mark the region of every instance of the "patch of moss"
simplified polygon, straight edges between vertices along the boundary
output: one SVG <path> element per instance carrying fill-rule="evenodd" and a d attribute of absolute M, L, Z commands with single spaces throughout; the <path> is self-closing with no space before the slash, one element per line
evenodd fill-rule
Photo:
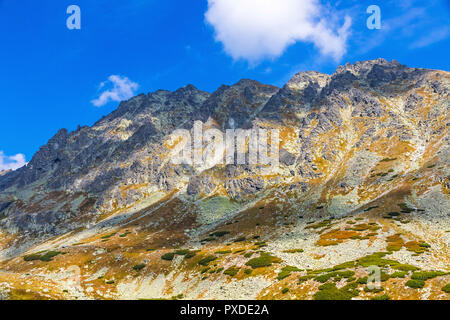
<path fill-rule="evenodd" d="M 136 264 L 138 265 L 133 266 L 133 270 L 137 271 L 138 272 L 143 269 L 146 265 L 142 263 L 140 264 Z"/>
<path fill-rule="evenodd" d="M 367 285 L 364 289 L 365 292 L 372 293 L 377 293 L 381 292 L 385 290 L 383 287 L 377 287 L 369 288 Z"/>
<path fill-rule="evenodd" d="M 407 286 L 411 288 L 423 288 L 425 285 L 425 281 L 421 280 L 415 280 L 413 279 L 406 282 L 406 286 Z"/>
<path fill-rule="evenodd" d="M 130 234 L 132 233 L 128 231 L 124 233 L 119 235 L 119 237 L 123 237 L 121 238 L 126 237 Z"/>
<path fill-rule="evenodd" d="M 252 269 L 248 268 L 249 269 L 245 269 L 244 272 L 246 275 L 250 275 L 253 271 Z"/>
<path fill-rule="evenodd" d="M 271 266 L 274 263 L 278 263 L 282 261 L 277 257 L 272 256 L 266 253 L 262 253 L 259 258 L 254 258 L 250 260 L 246 263 L 246 265 L 252 267 L 253 269 Z"/>
<path fill-rule="evenodd" d="M 411 265 L 405 264 L 400 264 L 392 266 L 393 269 L 407 272 L 411 271 L 413 272 L 419 270 L 420 268 Z"/>
<path fill-rule="evenodd" d="M 243 242 L 247 239 L 244 237 L 240 237 L 234 240 L 235 243 Z"/>
<path fill-rule="evenodd" d="M 388 215 L 392 217 L 396 217 L 400 216 L 400 213 L 398 212 L 389 212 Z"/>
<path fill-rule="evenodd" d="M 391 278 L 405 278 L 408 274 L 408 272 L 402 271 L 397 271 L 390 275 Z"/>
<path fill-rule="evenodd" d="M 305 229 L 317 229 L 324 228 L 332 226 L 331 225 L 332 220 L 324 220 L 324 221 L 316 223 L 317 224 L 311 224 L 305 227 Z"/>
<path fill-rule="evenodd" d="M 281 290 L 282 294 L 287 294 L 285 293 L 289 292 L 289 288 L 284 288 Z"/>
<path fill-rule="evenodd" d="M 224 271 L 224 274 L 228 275 L 232 277 L 236 275 L 240 270 L 241 269 L 234 266 L 232 267 L 231 267 Z"/>
<path fill-rule="evenodd" d="M 230 250 L 220 250 L 222 251 L 217 251 L 214 253 L 224 255 L 232 253 L 232 251 Z"/>
<path fill-rule="evenodd" d="M 314 300 L 350 300 L 354 297 L 358 296 L 359 292 L 356 290 L 357 284 L 352 283 L 352 284 L 347 285 L 340 289 L 337 288 L 335 283 L 332 282 L 321 285 L 319 288 L 319 291 L 314 294 Z"/>
<path fill-rule="evenodd" d="M 314 278 L 314 276 L 308 275 L 304 276 L 300 276 L 298 279 L 298 284 L 300 284 L 304 282 Z"/>
<path fill-rule="evenodd" d="M 373 297 L 372 296 L 371 300 L 380 301 L 390 300 L 390 296 L 387 294 L 382 294 L 384 295 Z"/>
<path fill-rule="evenodd" d="M 23 257 L 24 261 L 32 261 L 39 260 L 44 262 L 48 262 L 52 261 L 52 258 L 60 254 L 61 254 L 61 252 L 55 251 L 49 251 L 44 254 L 39 254 L 39 253 L 27 255 Z"/>
<path fill-rule="evenodd" d="M 212 255 L 210 255 L 204 258 L 199 261 L 199 264 L 205 266 L 209 264 L 211 262 L 217 259 L 217 257 Z"/>
<path fill-rule="evenodd" d="M 446 285 L 442 288 L 442 292 L 443 291 L 447 293 L 450 293 L 450 283 Z"/>
<path fill-rule="evenodd" d="M 190 251 L 191 250 L 186 249 L 183 249 L 175 251 L 176 256 L 177 255 L 181 255 L 184 256 L 188 254 Z"/>
<path fill-rule="evenodd" d="M 353 268 L 355 266 L 355 262 L 353 261 L 349 261 L 335 266 L 329 269 L 329 271 L 336 271 L 346 269 Z"/>
<path fill-rule="evenodd" d="M 333 278 L 338 281 L 343 278 L 349 278 L 353 276 L 354 276 L 355 272 L 351 271 L 334 271 L 336 272 L 325 273 L 327 274 L 319 275 L 313 279 L 319 282 L 324 283 Z"/>
<path fill-rule="evenodd" d="M 184 298 L 184 295 L 182 294 L 178 294 L 180 295 L 172 296 L 172 298 L 170 299 L 175 300 L 180 300 Z"/>
<path fill-rule="evenodd" d="M 171 261 L 174 259 L 175 255 L 175 253 L 171 252 L 172 253 L 167 253 L 162 255 L 161 258 L 162 260 Z"/>
<path fill-rule="evenodd" d="M 391 162 L 397 160 L 397 158 L 385 158 L 381 160 L 379 161 L 381 162 Z"/>
<path fill-rule="evenodd" d="M 113 232 L 115 233 L 112 233 L 108 235 L 102 236 L 101 239 L 109 239 L 117 234 L 117 232 Z"/>
<path fill-rule="evenodd" d="M 212 237 L 222 237 L 230 233 L 229 231 L 219 231 L 215 232 L 209 235 Z"/>
<path fill-rule="evenodd" d="M 282 280 L 290 276 L 292 272 L 300 272 L 303 270 L 296 268 L 298 267 L 289 266 L 285 266 L 287 267 L 282 268 L 281 272 L 278 274 L 277 278 L 278 280 Z"/>
<path fill-rule="evenodd" d="M 245 253 L 243 256 L 246 258 L 249 258 L 255 253 L 251 252 L 247 252 L 249 253 Z"/>
<path fill-rule="evenodd" d="M 357 261 L 358 264 L 364 267 L 375 266 L 381 267 L 394 266 L 399 264 L 397 261 L 388 259 L 384 259 L 384 257 L 389 253 L 385 252 L 377 252 L 359 259 Z"/>
<path fill-rule="evenodd" d="M 282 252 L 284 253 L 302 253 L 305 251 L 302 249 L 289 249 L 291 250 L 286 250 Z"/>
<path fill-rule="evenodd" d="M 210 267 L 207 267 L 201 270 L 201 274 L 203 274 L 209 271 L 210 269 Z"/>
<path fill-rule="evenodd" d="M 368 277 L 363 277 L 358 279 L 355 281 L 359 284 L 367 284 L 368 282 Z"/>
<path fill-rule="evenodd" d="M 398 206 L 401 208 L 403 213 L 409 213 L 414 211 L 414 209 L 409 207 L 408 206 L 406 203 L 400 203 Z"/>
<path fill-rule="evenodd" d="M 424 281 L 441 276 L 448 274 L 446 272 L 438 271 L 421 271 L 419 272 L 414 272 L 411 277 L 411 279 L 416 280 L 420 280 Z"/>

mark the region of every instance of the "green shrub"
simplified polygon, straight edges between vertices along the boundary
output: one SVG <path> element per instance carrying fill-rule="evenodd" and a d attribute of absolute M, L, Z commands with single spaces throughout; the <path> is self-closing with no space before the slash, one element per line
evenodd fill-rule
<path fill-rule="evenodd" d="M 386 300 L 390 300 L 390 296 L 386 294 L 382 294 L 384 295 L 373 297 L 372 296 L 371 300 L 377 300 L 381 301 Z"/>
<path fill-rule="evenodd" d="M 319 275 L 313 279 L 319 282 L 324 283 L 331 279 L 332 278 L 336 279 L 338 281 L 343 278 L 349 278 L 353 276 L 354 276 L 355 272 L 351 271 L 334 271 L 336 272 L 325 273 L 327 274 Z"/>
<path fill-rule="evenodd" d="M 405 278 L 407 276 L 408 272 L 402 271 L 397 271 L 390 275 L 391 278 Z"/>
<path fill-rule="evenodd" d="M 442 288 L 442 292 L 443 291 L 447 293 L 450 293 L 450 283 L 446 285 Z"/>
<path fill-rule="evenodd" d="M 421 280 L 425 281 L 436 277 L 445 275 L 447 274 L 446 272 L 438 271 L 422 271 L 418 272 L 414 272 L 411 277 L 411 279 L 416 280 Z"/>
<path fill-rule="evenodd" d="M 413 272 L 419 270 L 420 268 L 411 265 L 405 264 L 400 264 L 392 266 L 392 268 L 398 270 L 403 271 L 407 271 L 405 272 L 411 271 Z"/>
<path fill-rule="evenodd" d="M 289 266 L 285 266 L 287 267 L 282 268 L 281 272 L 278 274 L 277 278 L 278 280 L 282 280 L 290 276 L 292 272 L 300 272 L 303 270 L 296 268 L 298 267 Z"/>
<path fill-rule="evenodd" d="M 230 250 L 223 250 L 221 251 L 217 251 L 214 253 L 219 254 L 223 255 L 232 253 L 232 251 Z"/>
<path fill-rule="evenodd" d="M 146 265 L 142 263 L 140 264 L 136 264 L 138 265 L 133 266 L 133 270 L 137 271 L 138 272 L 143 269 Z"/>
<path fill-rule="evenodd" d="M 368 282 L 368 277 L 363 277 L 356 280 L 356 282 L 360 284 L 367 284 Z"/>
<path fill-rule="evenodd" d="M 410 280 L 406 283 L 406 287 L 407 286 L 411 288 L 423 288 L 425 285 L 425 281 L 421 280 Z"/>
<path fill-rule="evenodd" d="M 209 256 L 208 256 L 204 258 L 199 261 L 199 264 L 205 266 L 209 264 L 211 262 L 217 259 L 217 257 L 212 255 L 211 255 Z"/>
<path fill-rule="evenodd" d="M 250 268 L 244 270 L 245 275 L 246 274 L 249 275 L 253 272 L 252 269 L 248 269 Z"/>
<path fill-rule="evenodd" d="M 278 280 L 282 280 L 290 276 L 291 274 L 291 272 L 287 271 L 282 271 L 278 274 L 277 279 Z"/>
<path fill-rule="evenodd" d="M 361 258 L 358 260 L 358 264 L 364 267 L 375 266 L 381 267 L 394 266 L 400 264 L 396 261 L 388 259 L 384 259 L 384 257 L 389 253 L 383 252 L 377 252 L 365 257 Z"/>
<path fill-rule="evenodd" d="M 215 232 L 211 234 L 210 235 L 210 236 L 215 237 L 222 237 L 230 233 L 231 232 L 225 231 L 219 231 Z"/>
<path fill-rule="evenodd" d="M 289 288 L 284 288 L 281 290 L 282 294 L 287 294 L 285 293 L 289 292 Z"/>
<path fill-rule="evenodd" d="M 232 277 L 236 275 L 240 270 L 241 269 L 234 266 L 232 267 L 231 267 L 224 271 L 224 274 L 228 275 Z"/>
<path fill-rule="evenodd" d="M 34 254 L 27 255 L 23 257 L 24 261 L 30 261 L 39 260 L 45 262 L 53 261 L 52 260 L 52 258 L 63 253 L 56 251 L 49 251 L 42 255 L 38 253 Z"/>
<path fill-rule="evenodd" d="M 130 234 L 132 233 L 128 231 L 124 233 L 118 236 L 121 237 L 123 237 L 121 238 L 126 237 Z"/>
<path fill-rule="evenodd" d="M 171 252 L 172 253 L 167 253 L 162 255 L 161 258 L 162 260 L 171 261 L 174 259 L 175 255 L 175 253 Z"/>
<path fill-rule="evenodd" d="M 201 274 L 203 274 L 209 271 L 210 269 L 210 267 L 207 267 L 201 270 Z"/>
<path fill-rule="evenodd" d="M 246 263 L 246 265 L 251 267 L 254 269 L 263 267 L 267 267 L 272 265 L 272 263 L 277 263 L 282 261 L 279 258 L 272 256 L 268 254 L 261 254 L 261 256 L 257 258 L 254 258 L 250 260 Z"/>
<path fill-rule="evenodd" d="M 191 250 L 186 249 L 183 249 L 175 251 L 175 254 L 178 255 L 184 256 L 188 254 L 190 251 Z"/>
<path fill-rule="evenodd" d="M 282 252 L 284 253 L 302 253 L 305 251 L 302 249 L 289 249 L 291 250 L 286 250 Z"/>
<path fill-rule="evenodd" d="M 112 233 L 108 235 L 102 236 L 101 239 L 108 239 L 116 235 L 118 233 L 115 232 L 113 233 Z"/>
<path fill-rule="evenodd" d="M 358 296 L 358 292 L 356 289 L 357 284 L 354 283 L 347 285 L 340 289 L 337 288 L 335 283 L 331 282 L 320 286 L 319 291 L 314 294 L 314 300 L 350 300 L 354 297 Z"/>
<path fill-rule="evenodd" d="M 384 289 L 385 288 L 381 287 L 376 288 L 378 287 L 369 288 L 367 285 L 364 289 L 365 292 L 374 293 L 378 293 L 384 291 Z"/>
<path fill-rule="evenodd" d="M 300 276 L 298 279 L 298 284 L 300 284 L 304 282 L 314 278 L 314 276 L 308 275 L 304 276 Z"/>
<path fill-rule="evenodd" d="M 189 259 L 195 256 L 196 256 L 196 255 L 198 251 L 190 251 L 185 255 L 184 256 L 185 259 Z"/>

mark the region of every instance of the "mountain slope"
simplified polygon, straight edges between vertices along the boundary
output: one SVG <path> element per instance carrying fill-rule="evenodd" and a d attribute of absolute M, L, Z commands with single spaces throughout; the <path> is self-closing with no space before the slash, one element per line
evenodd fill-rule
<path fill-rule="evenodd" d="M 243 79 L 232 86 L 223 86 L 210 95 L 189 85 L 174 92 L 164 91 L 140 95 L 120 104 L 116 110 L 90 127 L 82 127 L 75 131 L 60 130 L 33 158 L 26 167 L 0 176 L 1 269 L 0 278 L 11 284 L 10 294 L 24 289 L 15 278 L 25 273 L 51 281 L 47 295 L 32 286 L 28 289 L 42 297 L 123 298 L 157 298 L 180 295 L 189 298 L 323 298 L 317 289 L 321 282 L 312 276 L 331 273 L 327 269 L 346 262 L 347 271 L 363 277 L 367 266 L 358 259 L 379 252 L 387 252 L 390 261 L 383 266 L 385 272 L 393 275 L 398 264 L 408 264 L 410 274 L 398 279 L 392 278 L 385 284 L 395 299 L 449 297 L 437 287 L 448 282 L 450 230 L 449 115 L 449 72 L 409 68 L 397 62 L 379 59 L 340 66 L 332 76 L 310 71 L 297 74 L 282 89 Z M 203 129 L 216 128 L 220 130 L 257 128 L 278 129 L 280 134 L 280 167 L 265 171 L 258 165 L 217 165 L 197 167 L 171 164 L 170 157 L 175 144 L 171 132 L 181 128 L 193 131 L 194 121 L 202 121 Z M 415 268 L 440 270 L 444 273 L 431 279 L 423 291 L 404 286 Z M 29 258 L 24 260 L 23 255 L 48 250 L 64 252 L 47 261 Z M 81 272 L 79 285 L 69 287 L 63 273 L 74 266 Z M 376 293 L 349 290 L 343 296 L 370 298 Z M 347 278 L 337 275 L 337 286 L 351 285 Z M 255 268 L 251 258 L 259 255 L 264 266 Z M 279 284 L 291 288 L 287 297 L 278 291 Z"/>

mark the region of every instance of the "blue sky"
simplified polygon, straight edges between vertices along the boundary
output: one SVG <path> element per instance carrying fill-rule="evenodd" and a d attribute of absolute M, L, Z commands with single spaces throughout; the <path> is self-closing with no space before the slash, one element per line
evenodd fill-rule
<path fill-rule="evenodd" d="M 395 59 L 408 66 L 450 70 L 449 54 L 450 42 L 450 0 L 421 1 L 409 0 L 360 1 L 278 0 L 209 0 L 182 1 L 166 0 L 57 0 L 0 0 L 0 86 L 1 90 L 0 111 L 0 169 L 13 168 L 24 161 L 18 156 L 24 154 L 26 161 L 61 128 L 73 130 L 79 125 L 91 125 L 103 115 L 108 114 L 119 104 L 107 97 L 123 98 L 133 94 L 146 93 L 160 89 L 173 90 L 190 83 L 203 90 L 212 92 L 222 84 L 232 84 L 243 78 L 250 78 L 266 83 L 281 86 L 297 71 L 314 70 L 331 73 L 341 64 L 375 58 Z M 70 30 L 66 27 L 67 7 L 74 4 L 81 8 L 81 30 Z M 378 5 L 381 10 L 381 30 L 369 30 L 366 25 L 368 5 Z"/>

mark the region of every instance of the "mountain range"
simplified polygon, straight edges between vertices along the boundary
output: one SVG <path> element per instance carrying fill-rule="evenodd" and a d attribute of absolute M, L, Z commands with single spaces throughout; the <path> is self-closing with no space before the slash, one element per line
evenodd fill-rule
<path fill-rule="evenodd" d="M 26 166 L 14 171 L 0 172 L 0 297 L 7 299 L 271 299 L 450 299 L 450 213 L 449 72 L 408 67 L 396 61 L 378 59 L 340 66 L 332 75 L 311 71 L 298 73 L 281 88 L 246 79 L 231 85 L 223 85 L 212 93 L 204 92 L 190 84 L 175 91 L 160 90 L 121 102 L 117 109 L 91 126 L 80 127 L 72 132 L 62 128 L 37 152 Z M 218 163 L 207 167 L 173 163 L 170 158 L 175 145 L 172 133 L 178 129 L 192 130 L 197 121 L 206 129 L 276 129 L 279 133 L 279 166 L 263 171 L 260 165 Z M 373 290 L 366 284 L 370 266 L 379 268 L 382 286 Z"/>

